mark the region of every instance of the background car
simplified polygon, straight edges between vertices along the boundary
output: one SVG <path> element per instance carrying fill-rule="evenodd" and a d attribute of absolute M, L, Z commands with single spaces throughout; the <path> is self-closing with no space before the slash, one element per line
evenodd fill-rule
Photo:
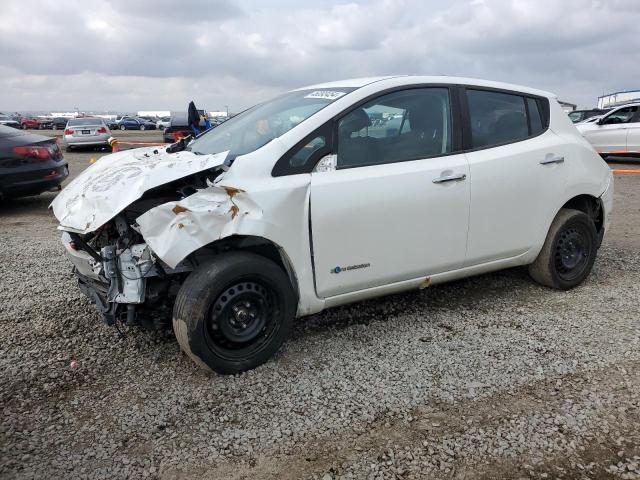
<path fill-rule="evenodd" d="M 118 128 L 121 130 L 156 130 L 156 124 L 148 120 L 137 117 L 123 117 L 118 123 Z"/>
<path fill-rule="evenodd" d="M 640 102 L 621 106 L 612 110 L 597 121 L 577 124 L 576 127 L 595 149 L 602 155 L 640 156 Z"/>
<path fill-rule="evenodd" d="M 59 129 L 63 129 L 66 127 L 67 123 L 69 120 L 69 118 L 63 117 L 53 117 L 52 120 L 52 129 L 55 130 Z"/>
<path fill-rule="evenodd" d="M 171 121 L 171 117 L 161 117 L 163 118 L 158 119 L 156 123 L 156 127 L 160 130 L 163 130 L 169 126 Z"/>
<path fill-rule="evenodd" d="M 587 110 L 577 110 L 573 111 L 568 114 L 569 117 L 573 123 L 578 123 L 595 116 L 600 116 L 606 113 L 606 110 L 598 109 L 591 109 Z"/>
<path fill-rule="evenodd" d="M 109 146 L 108 140 L 111 136 L 111 132 L 102 118 L 79 118 L 69 119 L 62 137 L 62 142 L 68 151 L 74 147 L 87 146 Z"/>
<path fill-rule="evenodd" d="M 48 190 L 59 189 L 62 182 L 68 175 L 68 164 L 64 159 L 55 139 L 50 137 L 25 132 L 5 126 L 0 125 L 0 198 L 8 198 L 31 195 L 36 195 Z"/>
<path fill-rule="evenodd" d="M 0 114 L 0 125 L 2 125 L 15 128 L 21 128 L 21 126 L 19 122 L 12 118 L 6 115 L 2 114 Z"/>
<path fill-rule="evenodd" d="M 40 123 L 37 118 L 33 117 L 22 117 L 20 120 L 20 124 L 22 129 L 39 129 Z"/>
<path fill-rule="evenodd" d="M 182 114 L 173 115 L 170 119 L 169 124 L 163 131 L 163 141 L 166 143 L 173 143 L 177 141 L 181 138 L 183 138 L 194 133 L 188 125 L 188 117 L 186 113 Z M 200 132 L 207 130 L 202 116 L 199 127 Z M 212 127 L 214 127 L 218 124 L 212 122 Z"/>
<path fill-rule="evenodd" d="M 37 117 L 37 120 L 39 124 L 37 129 L 52 129 L 53 125 L 53 119 L 52 117 L 40 116 L 42 117 Z"/>

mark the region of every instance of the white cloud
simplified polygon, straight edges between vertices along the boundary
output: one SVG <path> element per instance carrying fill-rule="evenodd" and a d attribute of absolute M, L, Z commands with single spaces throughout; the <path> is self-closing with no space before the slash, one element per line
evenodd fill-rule
<path fill-rule="evenodd" d="M 236 111 L 279 91 L 319 81 L 394 73 L 445 74 L 472 76 L 524 84 L 556 92 L 563 98 L 589 107 L 603 91 L 637 87 L 640 68 L 635 55 L 640 46 L 637 28 L 640 18 L 640 2 L 632 0 L 546 0 L 456 0 L 449 2 L 410 0 L 375 0 L 364 2 L 297 2 L 282 0 L 267 3 L 245 0 L 238 4 L 225 0 L 195 0 L 178 2 L 153 0 L 59 0 L 55 3 L 30 0 L 4 0 L 0 28 L 0 111 L 80 107 L 86 109 L 136 110 L 146 108 L 183 108 L 191 98 L 207 109 L 228 105 Z"/>

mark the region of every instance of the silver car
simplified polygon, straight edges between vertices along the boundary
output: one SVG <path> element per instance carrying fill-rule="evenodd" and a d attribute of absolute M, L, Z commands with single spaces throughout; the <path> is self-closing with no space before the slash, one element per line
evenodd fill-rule
<path fill-rule="evenodd" d="M 109 146 L 108 140 L 111 136 L 111 131 L 102 118 L 76 118 L 69 120 L 65 128 L 62 138 L 63 145 L 69 150 L 74 147 L 85 146 Z"/>

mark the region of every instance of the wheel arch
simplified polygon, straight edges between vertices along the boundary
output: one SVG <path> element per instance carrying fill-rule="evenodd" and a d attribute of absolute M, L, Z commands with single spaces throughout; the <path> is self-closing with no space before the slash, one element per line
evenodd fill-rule
<path fill-rule="evenodd" d="M 207 255 L 231 251 L 247 251 L 259 255 L 272 261 L 278 265 L 288 276 L 298 301 L 300 297 L 298 278 L 294 268 L 293 263 L 284 248 L 273 241 L 265 237 L 250 235 L 232 235 L 214 241 L 193 252 L 189 257 L 197 257 L 201 255 Z"/>
<path fill-rule="evenodd" d="M 588 215 L 594 222 L 597 231 L 600 236 L 604 228 L 604 212 L 602 199 L 588 194 L 581 194 L 571 198 L 563 204 L 561 208 L 568 208 L 581 211 Z"/>

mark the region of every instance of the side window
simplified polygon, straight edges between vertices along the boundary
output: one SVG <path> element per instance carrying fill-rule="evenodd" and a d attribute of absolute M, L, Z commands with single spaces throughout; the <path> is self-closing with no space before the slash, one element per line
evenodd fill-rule
<path fill-rule="evenodd" d="M 530 132 L 531 136 L 539 135 L 544 129 L 542 121 L 542 118 L 537 100 L 528 97 L 526 101 L 528 110 L 530 127 Z"/>
<path fill-rule="evenodd" d="M 412 89 L 395 92 L 381 96 L 350 112 L 340 119 L 337 126 L 337 168 L 346 168 L 421 159 L 441 155 L 451 152 L 451 116 L 448 88 L 433 87 Z"/>
<path fill-rule="evenodd" d="M 525 98 L 519 95 L 491 91 L 467 89 L 467 95 L 471 128 L 472 148 L 477 148 L 513 142 L 526 139 L 529 135 L 525 106 Z"/>
<path fill-rule="evenodd" d="M 628 107 L 622 108 L 614 112 L 605 118 L 602 123 L 607 125 L 612 124 L 617 124 L 630 123 L 634 117 L 638 109 L 637 105 L 636 106 Z"/>

